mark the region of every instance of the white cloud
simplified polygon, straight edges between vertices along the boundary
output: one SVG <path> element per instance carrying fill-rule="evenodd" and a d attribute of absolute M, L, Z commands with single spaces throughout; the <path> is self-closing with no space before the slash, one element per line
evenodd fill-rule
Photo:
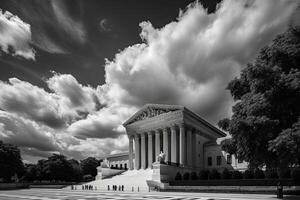
<path fill-rule="evenodd" d="M 31 39 L 31 32 L 30 25 L 24 22 L 17 16 L 7 11 L 3 13 L 1 9 L 0 10 L 0 49 L 6 53 L 12 53 L 13 56 L 20 56 L 25 58 L 34 60 L 35 58 L 35 52 L 31 46 L 30 47 Z"/>
<path fill-rule="evenodd" d="M 97 98 L 95 89 L 89 86 L 84 86 L 78 83 L 78 82 L 72 75 L 68 74 L 58 74 L 54 73 L 54 74 L 51 78 L 47 80 L 48 87 L 58 96 L 60 97 L 61 101 L 61 105 L 62 103 L 64 108 L 68 109 L 72 108 L 76 111 L 87 112 L 91 112 L 95 110 L 96 108 L 96 103 L 95 101 Z M 64 111 L 67 112 L 67 110 Z"/>
<path fill-rule="evenodd" d="M 17 113 L 25 117 L 28 117 L 36 121 L 41 122 L 53 127 L 60 127 L 64 125 L 64 113 L 61 112 L 60 106 L 58 103 L 58 96 L 52 93 L 48 93 L 43 89 L 24 81 L 22 81 L 16 78 L 10 78 L 8 83 L 0 81 L 0 107 L 5 110 L 9 112 Z"/>
<path fill-rule="evenodd" d="M 84 86 L 78 83 L 76 79 L 71 75 L 63 75 L 54 73 L 54 74 L 50 79 L 46 80 L 49 88 L 53 93 L 45 91 L 45 90 L 29 83 L 15 78 L 10 78 L 8 83 L 0 81 L 0 107 L 7 111 L 20 114 L 25 117 L 28 117 L 36 121 L 41 122 L 51 127 L 58 128 L 64 127 L 73 122 L 83 118 L 87 115 L 96 111 L 100 103 L 98 99 L 96 90 L 89 86 Z"/>
<path fill-rule="evenodd" d="M 133 113 L 133 110 L 127 107 L 114 107 L 112 106 L 108 108 L 103 108 L 98 112 L 93 114 L 89 114 L 86 119 L 80 120 L 72 124 L 68 127 L 68 131 L 73 135 L 78 138 L 84 139 L 89 138 L 117 138 L 125 133 L 125 129 L 122 125 L 122 123 L 127 117 Z"/>
<path fill-rule="evenodd" d="M 168 24 L 160 29 L 155 29 L 150 22 L 139 23 L 142 29 L 141 36 L 145 43 L 134 45 L 125 49 L 116 55 L 114 60 L 106 62 L 105 70 L 106 74 L 106 84 L 98 88 L 103 92 L 102 100 L 109 105 L 113 102 L 124 106 L 128 105 L 138 107 L 148 103 L 155 103 L 178 104 L 186 106 L 197 112 L 202 116 L 213 123 L 224 117 L 230 115 L 230 107 L 233 101 L 225 88 L 230 80 L 237 76 L 245 64 L 253 59 L 261 47 L 269 43 L 277 34 L 285 31 L 290 17 L 294 11 L 296 2 L 279 0 L 273 1 L 242 1 L 224 0 L 216 12 L 208 15 L 201 5 L 196 3 L 188 7 L 186 11 L 181 13 L 177 20 Z"/>

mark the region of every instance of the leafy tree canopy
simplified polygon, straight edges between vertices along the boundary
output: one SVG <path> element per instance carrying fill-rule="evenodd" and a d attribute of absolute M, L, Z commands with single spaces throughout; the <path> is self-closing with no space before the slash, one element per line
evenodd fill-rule
<path fill-rule="evenodd" d="M 69 160 L 67 160 L 65 156 L 57 154 L 54 154 L 51 156 L 46 160 L 39 160 L 35 168 L 36 174 L 37 179 L 41 180 L 45 180 L 70 181 L 80 181 L 82 178 L 81 168 L 80 167 L 79 162 L 73 159 Z M 26 171 L 29 171 L 28 167 Z"/>
<path fill-rule="evenodd" d="M 100 164 L 99 160 L 95 159 L 97 158 L 91 157 L 89 157 L 83 160 L 81 160 L 81 166 L 83 174 L 86 175 L 90 174 L 91 175 L 94 177 L 97 175 L 97 168 Z"/>
<path fill-rule="evenodd" d="M 262 49 L 254 62 L 250 63 L 243 69 L 239 78 L 236 78 L 229 83 L 228 87 L 236 103 L 232 108 L 233 114 L 231 120 L 227 119 L 219 121 L 219 126 L 230 133 L 232 137 L 232 144 L 236 144 L 236 154 L 242 159 L 249 162 L 251 167 L 256 167 L 264 165 L 268 167 L 284 167 L 288 165 L 299 164 L 299 124 L 300 108 L 299 104 L 300 100 L 300 72 L 299 68 L 300 54 L 300 27 L 290 27 L 288 31 L 280 35 L 268 46 Z"/>
<path fill-rule="evenodd" d="M 10 144 L 6 144 L 1 141 L 0 142 L 0 178 L 1 178 L 5 181 L 10 181 L 12 176 L 16 174 L 19 176 L 23 174 L 24 170 L 24 168 L 22 160 L 20 154 L 20 150 L 15 146 Z"/>

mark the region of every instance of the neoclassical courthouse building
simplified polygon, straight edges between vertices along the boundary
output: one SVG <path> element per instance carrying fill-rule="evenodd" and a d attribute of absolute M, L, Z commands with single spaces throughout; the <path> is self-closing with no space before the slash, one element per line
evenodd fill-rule
<path fill-rule="evenodd" d="M 165 164 L 171 167 L 174 172 L 179 170 L 184 171 L 189 171 L 205 169 L 216 169 L 221 171 L 225 168 L 237 170 L 245 170 L 247 167 L 247 163 L 236 159 L 234 155 L 230 155 L 221 150 L 221 146 L 216 141 L 225 138 L 226 134 L 212 125 L 190 110 L 183 106 L 175 105 L 148 104 L 143 107 L 124 123 L 129 140 L 129 152 L 120 154 L 111 155 L 106 157 L 109 167 L 136 170 L 157 167 L 153 167 L 158 156 L 162 151 L 165 155 Z"/>

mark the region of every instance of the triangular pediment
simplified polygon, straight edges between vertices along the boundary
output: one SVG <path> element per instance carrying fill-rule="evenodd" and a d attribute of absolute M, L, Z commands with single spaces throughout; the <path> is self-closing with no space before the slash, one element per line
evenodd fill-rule
<path fill-rule="evenodd" d="M 183 110 L 184 108 L 183 106 L 173 105 L 155 104 L 147 104 L 144 106 L 129 119 L 123 124 L 125 126 L 132 123 L 154 117 L 162 114 L 171 112 L 179 110 Z"/>

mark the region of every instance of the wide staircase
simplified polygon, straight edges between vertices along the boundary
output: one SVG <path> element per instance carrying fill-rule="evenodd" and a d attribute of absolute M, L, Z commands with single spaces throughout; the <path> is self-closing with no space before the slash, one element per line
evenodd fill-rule
<path fill-rule="evenodd" d="M 119 175 L 104 179 L 92 181 L 93 182 L 86 183 L 83 185 L 91 185 L 98 190 L 108 190 L 108 184 L 110 188 L 111 191 L 112 189 L 112 185 L 117 185 L 119 190 L 119 185 L 124 185 L 124 191 L 132 191 L 132 187 L 135 192 L 140 191 L 148 191 L 148 188 L 146 180 L 150 180 L 151 178 L 152 173 L 152 169 L 142 169 L 138 170 L 130 170 L 126 171 Z M 81 189 L 81 186 L 77 187 Z"/>

